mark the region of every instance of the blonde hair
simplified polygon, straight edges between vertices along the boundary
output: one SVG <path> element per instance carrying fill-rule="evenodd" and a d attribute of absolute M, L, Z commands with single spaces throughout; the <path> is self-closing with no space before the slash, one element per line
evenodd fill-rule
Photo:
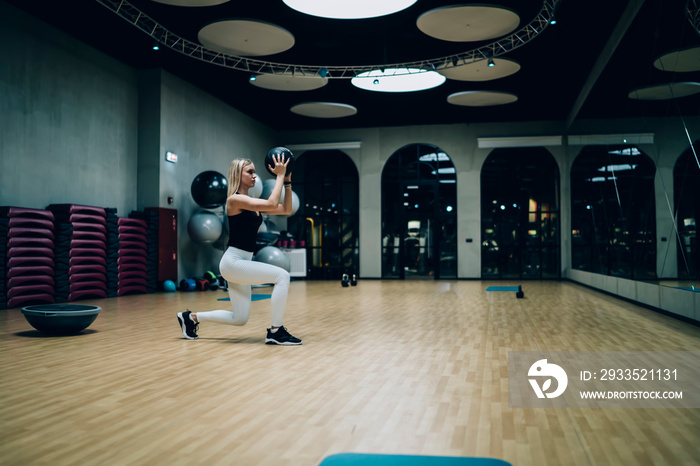
<path fill-rule="evenodd" d="M 253 163 L 250 159 L 234 159 L 230 164 L 228 172 L 228 190 L 227 197 L 229 197 L 237 192 L 240 186 L 241 176 L 244 167 Z"/>

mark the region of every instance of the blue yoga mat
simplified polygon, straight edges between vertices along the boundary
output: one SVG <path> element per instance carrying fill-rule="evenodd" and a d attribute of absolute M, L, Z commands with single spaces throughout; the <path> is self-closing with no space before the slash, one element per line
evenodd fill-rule
<path fill-rule="evenodd" d="M 251 297 L 251 301 L 255 301 L 272 298 L 271 297 L 271 295 L 267 294 L 252 294 Z M 230 297 L 225 297 L 227 298 L 221 298 L 217 300 L 219 301 L 230 301 Z"/>
<path fill-rule="evenodd" d="M 341 453 L 331 455 L 327 457 L 321 462 L 319 466 L 511 466 L 509 463 L 499 459 L 487 458 L 433 456 L 398 455 L 378 454 Z"/>
<path fill-rule="evenodd" d="M 515 286 L 516 287 L 508 286 L 491 286 L 486 289 L 486 291 L 515 291 L 515 292 L 519 291 L 519 287 Z"/>

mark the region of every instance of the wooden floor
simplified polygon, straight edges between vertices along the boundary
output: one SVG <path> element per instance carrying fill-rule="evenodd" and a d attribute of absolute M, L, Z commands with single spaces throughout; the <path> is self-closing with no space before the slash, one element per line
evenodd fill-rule
<path fill-rule="evenodd" d="M 490 457 L 503 459 L 515 466 L 544 465 L 700 465 L 700 409 L 512 409 L 508 407 L 507 351 L 571 351 L 700 350 L 700 328 L 664 316 L 568 282 L 524 282 L 525 299 L 516 299 L 513 292 L 485 292 L 487 286 L 511 284 L 474 281 L 362 281 L 356 287 L 342 288 L 338 282 L 292 281 L 285 322 L 291 333 L 305 340 L 301 347 L 275 347 L 262 344 L 270 317 L 269 300 L 254 301 L 250 321 L 244 328 L 202 323 L 197 341 L 183 340 L 175 313 L 184 310 L 229 309 L 224 292 L 161 293 L 82 302 L 101 306 L 103 312 L 83 334 L 70 337 L 46 337 L 31 328 L 18 309 L 0 311 L 0 463 L 7 465 L 317 465 L 327 455 L 344 452 Z"/>

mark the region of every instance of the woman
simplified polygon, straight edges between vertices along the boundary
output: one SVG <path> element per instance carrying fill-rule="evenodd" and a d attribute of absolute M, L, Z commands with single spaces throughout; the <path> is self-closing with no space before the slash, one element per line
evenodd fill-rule
<path fill-rule="evenodd" d="M 290 274 L 282 268 L 252 260 L 256 243 L 257 232 L 262 222 L 261 213 L 272 215 L 290 215 L 292 208 L 291 174 L 285 176 L 288 160 L 284 163 L 281 157 L 273 156 L 274 166 L 269 166 L 276 177 L 274 188 L 268 199 L 260 199 L 249 197 L 248 192 L 256 183 L 255 167 L 251 160 L 243 159 L 236 159 L 231 162 L 228 173 L 229 187 L 226 208 L 229 225 L 229 238 L 228 247 L 220 262 L 220 273 L 227 281 L 233 311 L 221 310 L 193 313 L 189 311 L 178 313 L 178 320 L 186 339 L 198 339 L 197 331 L 200 322 L 215 322 L 240 326 L 245 325 L 248 321 L 251 305 L 251 285 L 275 283 L 271 297 L 272 321 L 271 328 L 267 329 L 266 344 L 289 345 L 299 345 L 303 342 L 290 334 L 282 324 L 290 280 Z M 279 203 L 283 188 L 285 193 L 283 204 Z"/>

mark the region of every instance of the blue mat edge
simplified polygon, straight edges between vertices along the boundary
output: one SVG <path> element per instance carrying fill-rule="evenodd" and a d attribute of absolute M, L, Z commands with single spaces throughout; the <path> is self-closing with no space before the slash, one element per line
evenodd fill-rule
<path fill-rule="evenodd" d="M 271 297 L 271 295 L 265 294 L 252 294 L 251 297 L 251 301 L 255 301 L 272 298 Z M 216 300 L 220 301 L 230 301 L 230 297 L 226 297 L 224 298 L 220 298 Z"/>
<path fill-rule="evenodd" d="M 489 286 L 491 287 L 487 287 L 486 291 L 519 291 L 519 287 L 517 286 L 514 287 L 510 286 Z"/>

